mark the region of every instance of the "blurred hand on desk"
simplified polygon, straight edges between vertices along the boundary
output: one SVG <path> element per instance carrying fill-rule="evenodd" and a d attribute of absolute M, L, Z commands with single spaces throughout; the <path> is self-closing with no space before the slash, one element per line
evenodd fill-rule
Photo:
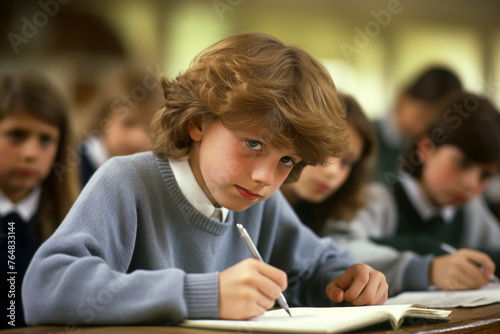
<path fill-rule="evenodd" d="M 490 282 L 492 276 L 495 271 L 495 265 L 488 255 L 482 252 L 473 249 L 461 248 L 454 253 L 436 257 L 432 262 L 429 271 L 429 284 L 435 286 L 439 289 L 446 290 L 457 290 L 476 289 L 486 285 Z"/>

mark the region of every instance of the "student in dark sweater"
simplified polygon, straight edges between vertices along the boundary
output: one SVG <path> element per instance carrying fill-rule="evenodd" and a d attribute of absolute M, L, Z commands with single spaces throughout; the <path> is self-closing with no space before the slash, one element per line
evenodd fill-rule
<path fill-rule="evenodd" d="M 77 185 L 70 159 L 70 136 L 67 109 L 58 92 L 43 77 L 33 74 L 0 74 L 0 211 L 1 225 L 0 248 L 2 273 L 0 286 L 2 315 L 0 325 L 4 328 L 25 326 L 21 296 L 21 286 L 24 275 L 30 261 L 39 245 L 50 236 L 65 216 L 77 195 Z"/>

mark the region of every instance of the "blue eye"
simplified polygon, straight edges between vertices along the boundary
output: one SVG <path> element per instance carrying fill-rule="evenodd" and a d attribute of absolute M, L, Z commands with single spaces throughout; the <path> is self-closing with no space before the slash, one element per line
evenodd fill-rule
<path fill-rule="evenodd" d="M 246 140 L 246 143 L 248 147 L 254 150 L 261 150 L 263 147 L 262 143 L 259 142 L 254 140 Z"/>
<path fill-rule="evenodd" d="M 291 158 L 287 156 L 281 158 L 281 162 L 287 166 L 289 166 L 293 167 L 295 164 L 294 160 Z"/>

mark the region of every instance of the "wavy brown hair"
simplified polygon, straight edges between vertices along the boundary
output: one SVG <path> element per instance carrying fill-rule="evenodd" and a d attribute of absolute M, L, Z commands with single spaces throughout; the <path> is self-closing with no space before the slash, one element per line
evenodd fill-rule
<path fill-rule="evenodd" d="M 220 119 L 228 129 L 258 129 L 260 135 L 280 148 L 294 148 L 304 160 L 295 166 L 287 180 L 294 180 L 306 164 L 324 164 L 330 156 L 342 156 L 347 145 L 345 112 L 337 96 L 334 84 L 327 70 L 316 60 L 305 51 L 297 47 L 285 45 L 274 37 L 260 33 L 248 33 L 228 37 L 207 48 L 194 59 L 189 69 L 171 81 L 164 80 L 165 107 L 155 115 L 152 125 L 152 149 L 161 158 L 188 159 L 192 142 L 187 129 L 187 124 L 191 119 L 198 118 L 203 120 Z"/>
<path fill-rule="evenodd" d="M 16 74 L 0 74 L 0 121 L 4 118 L 17 112 L 27 112 L 45 122 L 58 128 L 60 132 L 60 138 L 53 166 L 48 176 L 41 184 L 42 189 L 38 212 L 41 225 L 35 228 L 40 232 L 40 241 L 47 239 L 55 230 L 64 218 L 76 199 L 78 192 L 76 173 L 77 166 L 74 162 L 74 150 L 70 128 L 68 107 L 57 89 L 43 76 L 32 73 L 18 73 Z"/>

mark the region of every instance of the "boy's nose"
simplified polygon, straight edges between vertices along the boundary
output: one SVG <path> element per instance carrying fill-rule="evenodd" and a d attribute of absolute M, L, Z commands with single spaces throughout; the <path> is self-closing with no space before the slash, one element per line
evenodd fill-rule
<path fill-rule="evenodd" d="M 273 184 L 275 175 L 275 164 L 266 162 L 257 163 L 253 171 L 252 176 L 253 181 L 260 184 L 264 186 L 269 186 Z"/>

